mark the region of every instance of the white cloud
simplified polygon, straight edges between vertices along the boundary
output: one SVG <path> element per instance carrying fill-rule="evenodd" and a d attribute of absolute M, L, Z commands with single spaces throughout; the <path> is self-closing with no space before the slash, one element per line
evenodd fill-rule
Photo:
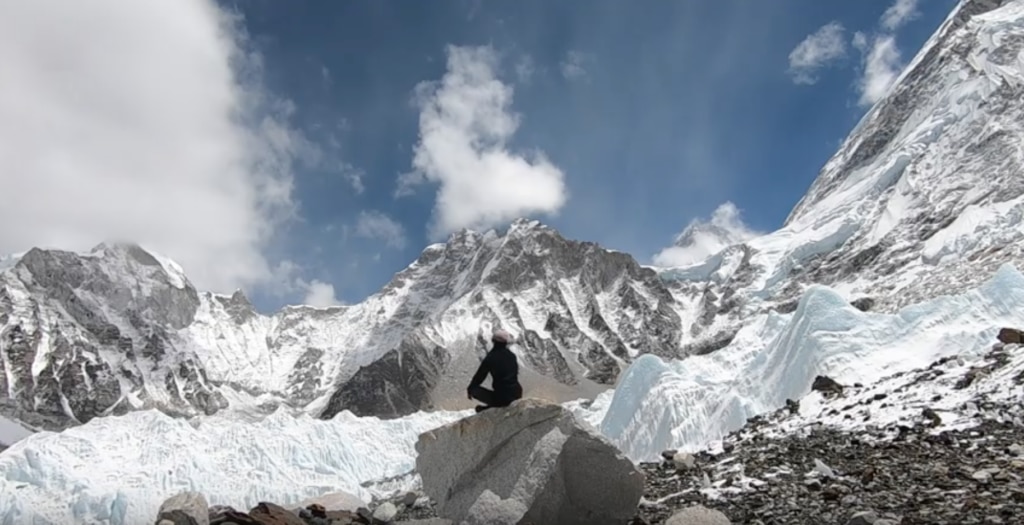
<path fill-rule="evenodd" d="M 676 237 L 673 246 L 664 249 L 653 257 L 653 263 L 658 266 L 670 267 L 675 266 L 685 266 L 701 262 L 729 246 L 744 242 L 763 234 L 745 225 L 740 216 L 740 211 L 732 202 L 725 202 L 713 212 L 711 220 L 707 222 L 697 219 L 692 220 L 685 230 Z"/>
<path fill-rule="evenodd" d="M 237 21 L 217 8 L 212 0 L 96 0 L 89 2 L 35 0 L 0 4 L 0 172 L 0 253 L 23 251 L 35 245 L 84 251 L 102 240 L 128 240 L 142 243 L 179 261 L 199 287 L 223 292 L 275 282 L 275 271 L 263 253 L 274 232 L 297 212 L 292 199 L 292 165 L 315 157 L 318 149 L 288 124 L 295 107 L 262 89 L 260 56 L 246 48 L 246 38 Z"/>
<path fill-rule="evenodd" d="M 332 284 L 316 280 L 314 280 L 306 285 L 307 291 L 303 300 L 303 304 L 316 307 L 326 307 L 343 305 L 344 304 L 335 297 L 335 290 Z"/>
<path fill-rule="evenodd" d="M 400 176 L 396 196 L 408 194 L 418 185 L 428 182 L 439 183 L 430 231 L 432 237 L 437 238 L 462 228 L 488 228 L 531 213 L 556 213 L 568 199 L 562 171 L 538 152 L 528 157 L 510 152 L 506 145 L 518 127 L 519 117 L 509 111 L 514 89 L 497 78 L 498 57 L 491 47 L 462 47 L 448 46 L 447 51 L 447 72 L 441 81 L 422 83 L 417 86 L 417 102 L 420 108 L 420 138 L 414 149 L 413 171 Z"/>
<path fill-rule="evenodd" d="M 881 25 L 884 30 L 891 32 L 896 30 L 901 26 L 920 15 L 917 10 L 918 0 L 895 0 L 894 4 L 887 8 L 883 14 L 881 20 Z"/>
<path fill-rule="evenodd" d="M 332 76 L 330 70 L 325 65 L 321 65 L 321 76 L 325 86 L 329 87 L 332 83 Z"/>
<path fill-rule="evenodd" d="M 888 92 L 904 66 L 901 61 L 900 53 L 896 45 L 895 38 L 891 35 L 879 35 L 874 38 L 864 59 L 863 71 L 857 85 L 860 93 L 859 103 L 863 106 L 870 106 L 882 99 Z"/>
<path fill-rule="evenodd" d="M 365 186 L 363 182 L 363 177 L 365 176 L 365 172 L 347 163 L 342 163 L 340 170 L 342 175 L 351 186 L 355 192 L 359 195 L 363 194 L 365 190 Z"/>
<path fill-rule="evenodd" d="M 401 224 L 397 222 L 385 214 L 378 211 L 363 211 L 359 214 L 355 230 L 355 234 L 362 237 L 383 240 L 389 246 L 396 248 L 400 248 L 404 247 L 406 242 L 404 229 Z"/>
<path fill-rule="evenodd" d="M 895 0 L 893 4 L 885 10 L 879 21 L 881 31 L 869 39 L 864 33 L 855 33 L 853 44 L 863 55 L 862 69 L 856 84 L 860 96 L 858 102 L 861 106 L 866 107 L 873 105 L 886 96 L 906 65 L 902 62 L 901 55 L 896 43 L 895 31 L 920 15 L 917 9 L 918 0 Z"/>
<path fill-rule="evenodd" d="M 563 77 L 569 80 L 573 80 L 585 78 L 587 74 L 586 64 L 593 61 L 592 56 L 577 50 L 570 50 L 560 64 L 560 67 Z"/>
<path fill-rule="evenodd" d="M 844 27 L 838 22 L 834 21 L 823 26 L 813 33 L 809 35 L 789 53 L 789 72 L 796 84 L 815 84 L 818 80 L 816 74 L 820 69 L 846 56 L 846 47 L 844 37 Z"/>
<path fill-rule="evenodd" d="M 866 51 L 868 43 L 867 37 L 865 33 L 858 31 L 853 34 L 852 43 L 853 47 L 861 51 L 862 52 Z"/>

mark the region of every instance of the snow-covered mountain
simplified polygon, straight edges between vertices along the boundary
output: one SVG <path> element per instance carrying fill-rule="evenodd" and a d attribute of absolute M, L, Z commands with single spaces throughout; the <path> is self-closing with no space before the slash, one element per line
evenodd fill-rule
<path fill-rule="evenodd" d="M 681 302 L 696 305 L 695 323 L 689 324 L 685 345 L 699 354 L 725 346 L 748 319 L 766 311 L 792 312 L 801 294 L 812 284 L 828 284 L 863 309 L 888 312 L 944 294 L 961 292 L 989 278 L 1002 263 L 1022 260 L 1024 197 L 1024 2 L 1005 0 L 967 0 L 959 4 L 895 82 L 888 96 L 874 106 L 854 129 L 779 230 L 730 247 L 697 264 L 663 271 L 663 278 L 676 281 L 672 289 Z"/>
<path fill-rule="evenodd" d="M 330 308 L 290 307 L 270 316 L 258 315 L 241 293 L 230 297 L 197 292 L 172 262 L 133 246 L 102 246 L 89 255 L 39 250 L 0 261 L 0 358 L 6 414 L 30 423 L 60 426 L 104 413 L 151 407 L 118 417 L 101 417 L 62 433 L 36 432 L 0 455 L 0 513 L 27 521 L 133 523 L 150 519 L 163 498 L 185 486 L 213 495 L 213 503 L 245 507 L 263 498 L 289 502 L 339 487 L 367 497 L 367 481 L 406 472 L 413 463 L 410 445 L 419 431 L 466 414 L 449 410 L 422 411 L 389 422 L 359 415 L 377 413 L 388 417 L 428 408 L 461 409 L 464 384 L 494 322 L 517 332 L 531 396 L 569 398 L 615 384 L 590 403 L 568 404 L 633 459 L 653 459 L 665 448 L 698 449 L 758 416 L 800 400 L 794 416 L 775 430 L 799 432 L 819 422 L 852 429 L 920 418 L 928 407 L 944 427 L 973 425 L 983 399 L 1011 404 L 1020 398 L 1024 361 L 1020 345 L 991 348 L 1001 326 L 1024 328 L 1024 227 L 1024 0 L 964 0 L 920 51 L 885 98 L 862 119 L 779 231 L 736 242 L 695 265 L 658 269 L 642 267 L 628 255 L 569 240 L 533 221 L 516 221 L 507 232 L 462 232 L 428 249 L 379 293 L 356 305 Z M 283 400 L 309 413 L 296 415 L 283 410 L 262 416 L 223 410 L 187 421 L 167 414 L 212 412 L 225 405 L 279 404 Z M 819 373 L 848 386 L 849 395 L 830 400 L 809 391 Z M 249 485 L 225 484 L 227 478 L 257 480 Z"/>
<path fill-rule="evenodd" d="M 903 73 L 888 95 L 861 120 L 780 230 L 750 239 L 697 223 L 678 239 L 685 246 L 707 236 L 726 248 L 694 265 L 658 269 L 643 267 L 626 254 L 567 239 L 536 221 L 516 220 L 505 233 L 461 231 L 442 244 L 433 245 L 381 290 L 360 304 L 327 308 L 289 307 L 269 316 L 258 314 L 240 292 L 228 297 L 197 291 L 173 262 L 132 245 L 102 245 L 88 255 L 38 249 L 0 261 L 0 411 L 34 425 L 56 429 L 101 415 L 151 407 L 173 414 L 211 413 L 228 406 L 275 406 L 281 402 L 327 419 L 343 410 L 390 417 L 427 409 L 465 409 L 463 388 L 486 345 L 483 335 L 496 323 L 518 334 L 526 386 L 534 395 L 562 400 L 591 395 L 614 384 L 620 372 L 644 352 L 670 359 L 727 348 L 740 330 L 770 312 L 792 313 L 808 286 L 824 283 L 861 309 L 883 312 L 976 286 L 1004 262 L 1020 261 L 1024 186 L 1021 82 L 1024 78 L 1024 1 L 968 0 L 958 6 Z"/>
<path fill-rule="evenodd" d="M 196 291 L 176 264 L 134 245 L 101 245 L 88 254 L 33 249 L 0 273 L 0 352 L 4 374 L 0 380 L 9 415 L 52 428 L 139 408 L 157 408 L 171 414 L 213 413 L 232 404 L 251 405 L 285 403 L 328 418 L 347 408 L 357 414 L 396 416 L 434 407 L 465 408 L 464 389 L 484 350 L 490 327 L 498 324 L 519 335 L 525 382 L 531 390 L 559 400 L 591 395 L 613 384 L 620 371 L 642 352 L 677 358 L 681 324 L 672 296 L 653 270 L 644 268 L 626 254 L 605 250 L 592 243 L 569 241 L 537 222 L 519 220 L 504 233 L 463 231 L 430 248 L 379 292 L 358 305 L 326 308 L 289 307 L 271 316 L 260 315 L 240 292 L 228 297 Z"/>

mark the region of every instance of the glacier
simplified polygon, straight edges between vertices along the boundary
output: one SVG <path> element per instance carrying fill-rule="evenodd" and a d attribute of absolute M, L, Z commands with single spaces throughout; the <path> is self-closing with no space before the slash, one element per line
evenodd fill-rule
<path fill-rule="evenodd" d="M 768 313 L 748 322 L 728 346 L 711 354 L 668 361 L 647 354 L 639 359 L 623 374 L 608 405 L 594 408 L 605 411 L 598 428 L 634 461 L 653 461 L 664 449 L 699 450 L 744 425 L 748 418 L 783 407 L 787 399 L 799 399 L 809 392 L 814 376 L 825 375 L 844 384 L 872 384 L 896 373 L 921 368 L 945 356 L 973 357 L 991 348 L 1000 326 L 1024 326 L 1024 276 L 1013 266 L 1005 263 L 987 283 L 966 293 L 941 297 L 901 309 L 893 314 L 861 312 L 828 286 L 814 285 L 805 292 L 793 314 Z"/>
<path fill-rule="evenodd" d="M 346 411 L 326 421 L 280 409 L 264 417 L 237 411 L 192 419 L 173 418 L 155 410 L 136 411 L 122 416 L 100 417 L 61 432 L 38 432 L 22 439 L 0 455 L 0 524 L 9 525 L 26 523 L 47 524 L 92 523 L 127 525 L 151 522 L 163 500 L 182 490 L 203 492 L 211 504 L 224 504 L 247 509 L 264 500 L 286 505 L 329 492 L 343 490 L 368 501 L 374 492 L 360 483 L 407 474 L 415 465 L 414 443 L 420 433 L 468 415 L 472 411 L 420 413 L 398 419 L 382 420 L 375 417 L 357 417 Z"/>
<path fill-rule="evenodd" d="M 361 483 L 409 473 L 415 465 L 414 443 L 419 433 L 469 415 L 471 411 L 420 412 L 394 420 L 355 416 L 346 411 L 327 421 L 280 409 L 268 415 L 232 411 L 185 420 L 150 410 L 99 418 L 59 433 L 41 432 L 28 436 L 0 454 L 0 513 L 7 517 L 0 523 L 100 523 L 120 525 L 150 521 L 164 498 L 184 489 L 205 493 L 212 503 L 247 508 L 264 499 L 286 505 L 327 492 L 345 490 L 366 500 L 377 493 Z M 803 294 L 797 309 L 789 314 L 769 313 L 749 322 L 729 346 L 711 354 L 667 361 L 652 355 L 641 355 L 624 373 L 616 386 L 588 403 L 577 401 L 564 404 L 582 420 L 592 425 L 635 461 L 654 460 L 664 449 L 698 450 L 743 425 L 747 418 L 780 408 L 787 398 L 798 399 L 807 394 L 813 378 L 820 373 L 844 383 L 877 383 L 897 373 L 923 367 L 946 355 L 969 359 L 991 347 L 1000 326 L 1024 326 L 1024 275 L 1009 263 L 977 289 L 909 306 L 893 314 L 861 312 L 847 303 L 834 289 L 814 285 Z M 892 419 L 901 416 L 900 407 L 894 406 Z"/>

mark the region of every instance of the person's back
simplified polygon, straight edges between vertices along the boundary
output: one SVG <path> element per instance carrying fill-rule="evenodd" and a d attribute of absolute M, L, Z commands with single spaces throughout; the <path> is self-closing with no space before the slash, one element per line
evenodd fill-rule
<path fill-rule="evenodd" d="M 485 405 L 476 407 L 478 412 L 487 408 L 508 406 L 514 401 L 522 397 L 523 391 L 518 379 L 518 359 L 508 346 L 512 339 L 510 334 L 502 330 L 497 330 L 492 336 L 493 347 L 484 358 L 473 377 L 467 390 L 468 398 L 481 401 Z M 481 386 L 488 373 L 492 378 L 492 389 L 487 389 Z"/>
<path fill-rule="evenodd" d="M 516 355 L 505 344 L 496 344 L 488 354 L 486 358 L 490 362 L 488 367 L 492 378 L 492 388 L 499 400 L 515 400 L 522 396 L 521 386 L 518 381 L 518 364 Z"/>

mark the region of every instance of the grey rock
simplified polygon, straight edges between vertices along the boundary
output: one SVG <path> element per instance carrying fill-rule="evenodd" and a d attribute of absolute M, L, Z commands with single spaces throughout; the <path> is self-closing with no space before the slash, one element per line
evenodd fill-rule
<path fill-rule="evenodd" d="M 406 506 L 411 507 L 415 505 L 421 495 L 419 493 L 411 491 L 406 493 L 401 499 L 401 503 Z"/>
<path fill-rule="evenodd" d="M 693 455 L 685 452 L 678 452 L 673 456 L 672 461 L 678 471 L 688 471 L 694 469 L 696 466 L 696 461 Z"/>
<path fill-rule="evenodd" d="M 855 513 L 846 523 L 846 525 L 874 525 L 879 519 L 878 513 L 868 510 L 870 511 L 863 511 Z"/>
<path fill-rule="evenodd" d="M 375 523 L 390 523 L 398 513 L 398 510 L 394 504 L 390 502 L 384 502 L 374 509 L 371 515 L 372 518 Z"/>
<path fill-rule="evenodd" d="M 438 515 L 460 523 L 465 520 L 472 523 L 490 520 L 520 522 L 603 525 L 624 523 L 633 516 L 644 488 L 644 477 L 634 464 L 604 438 L 578 422 L 571 412 L 558 405 L 532 399 L 523 399 L 506 408 L 489 410 L 420 435 L 416 445 L 416 470 L 421 475 L 424 491 L 436 502 Z"/>
<path fill-rule="evenodd" d="M 425 519 L 418 519 L 398 521 L 393 525 L 453 525 L 453 522 L 451 520 L 440 518 L 429 518 Z"/>
<path fill-rule="evenodd" d="M 707 508 L 701 505 L 695 505 L 683 509 L 672 515 L 665 523 L 665 525 L 731 525 L 731 522 L 725 514 L 717 510 Z"/>
<path fill-rule="evenodd" d="M 174 525 L 209 525 L 209 506 L 204 495 L 193 492 L 182 492 L 171 497 L 164 501 L 159 510 L 155 522 L 161 525 L 167 525 L 166 521 Z"/>

